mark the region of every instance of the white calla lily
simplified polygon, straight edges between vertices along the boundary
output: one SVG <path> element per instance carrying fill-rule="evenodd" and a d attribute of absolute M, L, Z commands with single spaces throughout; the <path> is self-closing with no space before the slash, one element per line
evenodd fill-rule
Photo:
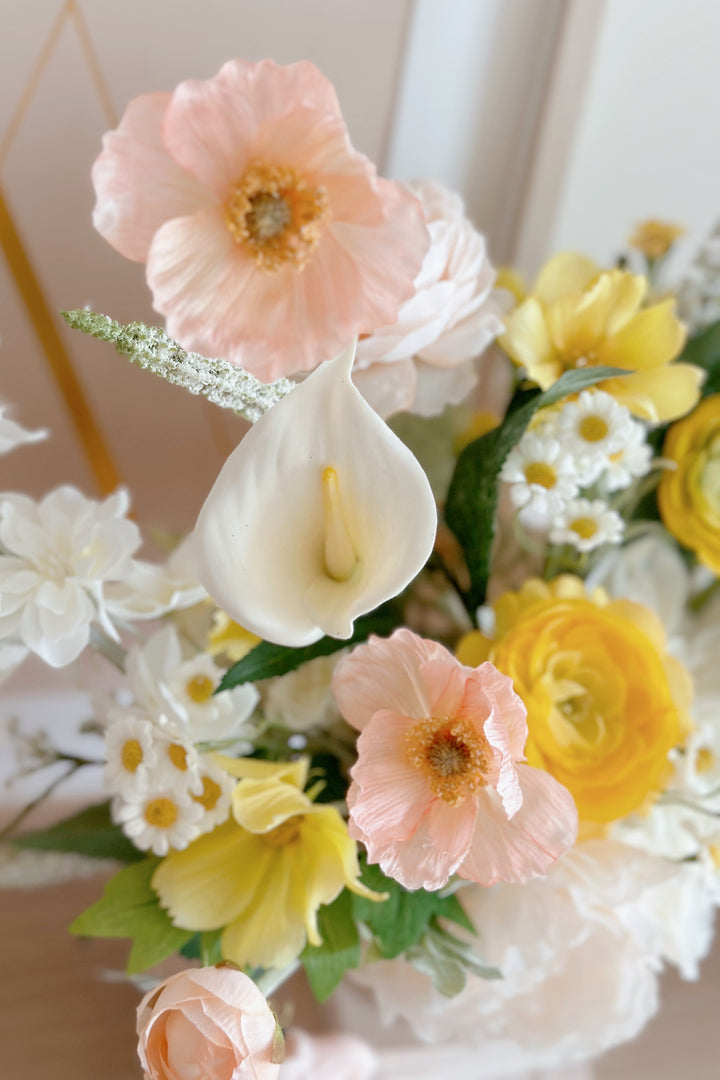
<path fill-rule="evenodd" d="M 308 645 L 327 634 L 337 638 L 351 637 L 354 619 L 400 592 L 424 565 L 432 549 L 436 527 L 436 506 L 426 475 L 411 453 L 364 400 L 349 378 L 355 350 L 354 344 L 333 360 L 322 364 L 297 388 L 257 422 L 226 462 L 200 513 L 194 534 L 197 569 L 201 581 L 218 605 L 236 621 L 267 640 L 290 647 Z"/>

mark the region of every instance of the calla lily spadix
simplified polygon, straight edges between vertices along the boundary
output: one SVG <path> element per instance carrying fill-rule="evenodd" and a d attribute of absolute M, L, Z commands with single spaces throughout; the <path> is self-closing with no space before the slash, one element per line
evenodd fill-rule
<path fill-rule="evenodd" d="M 425 564 L 434 543 L 437 510 L 427 478 L 416 459 L 365 401 L 350 380 L 355 343 L 334 359 L 323 364 L 289 395 L 258 420 L 226 462 L 199 515 L 194 536 L 199 578 L 214 600 L 233 619 L 270 642 L 290 646 L 305 646 L 327 634 L 337 638 L 351 637 L 354 619 L 400 592 Z"/>

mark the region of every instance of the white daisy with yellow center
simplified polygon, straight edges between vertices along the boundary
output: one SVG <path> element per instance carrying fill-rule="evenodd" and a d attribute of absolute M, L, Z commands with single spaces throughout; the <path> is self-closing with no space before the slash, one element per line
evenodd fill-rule
<path fill-rule="evenodd" d="M 123 795 L 144 786 L 147 776 L 158 765 L 158 752 L 156 742 L 156 731 L 151 719 L 138 710 L 130 708 L 116 708 L 109 713 L 111 722 L 105 732 L 106 763 L 105 770 L 105 785 L 113 795 Z"/>
<path fill-rule="evenodd" d="M 554 518 L 549 536 L 552 543 L 570 545 L 580 552 L 588 552 L 607 544 L 620 543 L 624 530 L 624 523 L 620 515 L 601 500 L 576 499 L 569 502 Z"/>
<path fill-rule="evenodd" d="M 205 808 L 177 783 L 168 778 L 151 789 L 133 792 L 113 806 L 113 818 L 136 847 L 159 856 L 166 856 L 170 850 L 182 850 L 201 834 Z"/>
<path fill-rule="evenodd" d="M 230 815 L 232 802 L 232 795 L 236 782 L 235 778 L 223 769 L 215 765 L 210 755 L 204 755 L 200 772 L 200 778 L 202 785 L 202 791 L 192 795 L 193 800 L 204 809 L 204 814 L 201 824 L 201 833 L 209 832 L 217 826 L 225 822 Z"/>
<path fill-rule="evenodd" d="M 632 418 L 630 411 L 619 403 L 610 395 L 602 391 L 584 390 L 576 400 L 566 403 L 557 415 L 553 432 L 566 450 L 573 455 L 577 463 L 582 488 L 594 483 L 604 472 L 612 455 L 622 451 L 638 430 L 644 433 L 642 426 Z"/>
<path fill-rule="evenodd" d="M 567 502 L 577 495 L 579 488 L 578 472 L 574 459 L 555 437 L 541 431 L 525 433 L 518 443 L 509 453 L 500 472 L 500 479 L 508 484 L 511 499 L 523 523 L 531 527 L 547 527 L 554 516 L 561 512 Z"/>

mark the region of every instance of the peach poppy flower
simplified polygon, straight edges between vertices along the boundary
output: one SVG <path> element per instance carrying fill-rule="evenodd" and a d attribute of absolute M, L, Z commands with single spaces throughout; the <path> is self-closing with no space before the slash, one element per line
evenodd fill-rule
<path fill-rule="evenodd" d="M 338 662 L 332 687 L 345 719 L 361 731 L 348 799 L 351 836 L 365 843 L 369 860 L 408 889 L 439 889 L 453 873 L 482 885 L 524 881 L 544 873 L 576 839 L 577 813 L 571 794 L 547 773 L 522 763 L 527 735 L 526 709 L 512 688 L 512 681 L 487 662 L 474 669 L 463 666 L 442 646 L 400 628 L 388 640 L 374 637 Z"/>
<path fill-rule="evenodd" d="M 104 238 L 126 257 L 147 263 L 147 277 L 156 310 L 166 317 L 167 332 L 187 348 L 226 358 L 267 380 L 313 367 L 338 353 L 357 334 L 394 321 L 401 304 L 415 293 L 413 283 L 430 243 L 419 201 L 399 184 L 378 178 L 373 163 L 352 148 L 332 84 L 308 61 L 282 67 L 267 59 L 257 64 L 234 59 L 209 81 L 185 80 L 171 93 L 146 94 L 130 102 L 117 130 L 107 134 L 92 173 L 97 196 L 93 223 Z"/>

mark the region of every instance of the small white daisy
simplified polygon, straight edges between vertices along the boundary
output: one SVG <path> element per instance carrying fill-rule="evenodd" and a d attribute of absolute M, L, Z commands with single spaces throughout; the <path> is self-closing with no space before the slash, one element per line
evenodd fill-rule
<path fill-rule="evenodd" d="M 571 454 L 564 449 L 556 438 L 543 433 L 527 432 L 509 453 L 500 472 L 500 479 L 508 484 L 512 502 L 519 511 L 519 516 L 526 525 L 541 527 L 546 526 L 578 492 L 579 485 L 577 469 Z"/>
<path fill-rule="evenodd" d="M 150 790 L 133 792 L 113 805 L 113 820 L 120 825 L 124 833 L 140 850 L 150 851 L 159 856 L 166 856 L 171 849 L 182 850 L 202 833 L 201 823 L 205 814 L 204 808 L 187 793 L 178 794 L 173 784 L 160 784 Z"/>
<path fill-rule="evenodd" d="M 652 448 L 646 443 L 646 432 L 642 424 L 634 422 L 628 438 L 620 450 L 609 456 L 604 477 L 605 488 L 610 492 L 621 490 L 631 485 L 634 480 L 647 475 L 652 466 L 653 456 Z"/>
<path fill-rule="evenodd" d="M 150 718 L 138 709 L 118 707 L 110 710 L 109 717 L 110 722 L 105 733 L 106 760 L 105 781 L 111 794 L 124 794 L 143 786 L 148 773 L 158 765 L 158 755 L 156 741 L 156 730 Z"/>
<path fill-rule="evenodd" d="M 580 475 L 580 485 L 584 487 L 594 483 L 605 470 L 610 456 L 622 450 L 631 437 L 632 430 L 636 425 L 628 409 L 621 405 L 610 395 L 602 391 L 584 390 L 575 401 L 566 402 L 557 416 L 555 424 L 556 436 L 566 450 L 575 457 Z"/>
<path fill-rule="evenodd" d="M 156 749 L 156 761 L 153 771 L 153 777 L 162 776 L 167 778 L 168 782 L 178 786 L 178 790 L 184 789 L 193 794 L 200 794 L 203 788 L 200 776 L 202 757 L 178 725 L 161 715 L 157 720 L 155 727 L 154 745 Z"/>
<path fill-rule="evenodd" d="M 226 821 L 230 814 L 232 799 L 232 793 L 237 781 L 232 776 L 212 763 L 208 758 L 204 757 L 200 772 L 200 776 L 203 786 L 202 793 L 193 795 L 193 800 L 201 806 L 205 812 L 201 824 L 201 832 L 208 832 Z"/>
<path fill-rule="evenodd" d="M 568 503 L 564 509 L 554 517 L 549 536 L 551 542 L 557 544 L 569 544 L 581 552 L 588 552 L 605 544 L 618 543 L 623 535 L 624 523 L 620 515 L 601 500 L 576 499 Z"/>

